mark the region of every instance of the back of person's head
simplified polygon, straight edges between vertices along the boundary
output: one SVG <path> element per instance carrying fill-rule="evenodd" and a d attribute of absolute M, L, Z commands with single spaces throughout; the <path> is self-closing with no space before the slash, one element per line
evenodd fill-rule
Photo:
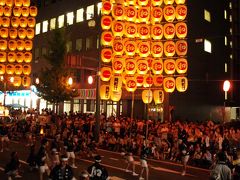
<path fill-rule="evenodd" d="M 224 151 L 222 151 L 218 153 L 217 156 L 217 157 L 219 161 L 223 161 L 226 162 L 227 158 L 227 157 Z"/>
<path fill-rule="evenodd" d="M 94 157 L 95 161 L 95 162 L 100 163 L 101 161 L 101 156 L 99 155 L 97 155 Z"/>

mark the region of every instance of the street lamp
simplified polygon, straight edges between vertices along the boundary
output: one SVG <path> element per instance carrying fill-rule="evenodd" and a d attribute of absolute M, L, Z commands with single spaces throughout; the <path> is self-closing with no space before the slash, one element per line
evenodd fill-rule
<path fill-rule="evenodd" d="M 90 86 L 93 82 L 93 76 L 89 76 L 88 79 L 88 84 L 90 84 Z"/>
<path fill-rule="evenodd" d="M 227 111 L 225 111 L 227 96 L 227 94 L 231 86 L 231 84 L 229 80 L 225 80 L 223 84 L 223 90 L 225 94 L 224 97 L 224 102 L 223 117 L 223 124 L 225 120 L 225 112 Z"/>
<path fill-rule="evenodd" d="M 70 87 L 73 83 L 73 81 L 72 77 L 69 77 L 68 80 L 68 84 Z"/>

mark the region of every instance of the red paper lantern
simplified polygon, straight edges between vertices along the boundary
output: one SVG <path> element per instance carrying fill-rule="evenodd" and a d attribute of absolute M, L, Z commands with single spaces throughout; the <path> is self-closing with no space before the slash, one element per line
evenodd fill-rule
<path fill-rule="evenodd" d="M 5 74 L 5 65 L 1 64 L 0 65 L 0 73 L 1 75 Z"/>
<path fill-rule="evenodd" d="M 137 86 L 140 87 L 143 85 L 144 79 L 144 75 L 139 74 L 135 74 L 134 78 L 136 79 Z"/>
<path fill-rule="evenodd" d="M 26 63 L 30 63 L 32 60 L 32 53 L 30 52 L 25 52 L 24 55 L 24 62 Z"/>
<path fill-rule="evenodd" d="M 152 42 L 151 45 L 151 53 L 153 57 L 162 57 L 163 53 L 163 43 L 162 42 L 154 41 L 156 42 Z"/>
<path fill-rule="evenodd" d="M 158 87 L 162 86 L 163 82 L 163 76 L 161 75 L 154 75 L 153 78 L 153 82 L 154 86 Z"/>
<path fill-rule="evenodd" d="M 147 41 L 143 41 L 138 44 L 139 54 L 140 57 L 145 57 L 149 56 L 150 52 L 150 43 Z"/>
<path fill-rule="evenodd" d="M 150 29 L 149 25 L 145 24 L 140 24 L 142 25 L 138 25 L 138 35 L 140 39 L 149 39 L 150 37 Z"/>
<path fill-rule="evenodd" d="M 35 17 L 37 16 L 38 10 L 36 6 L 30 6 L 29 8 L 29 12 L 30 16 Z"/>
<path fill-rule="evenodd" d="M 101 60 L 105 63 L 107 63 L 111 62 L 113 54 L 112 49 L 108 48 L 103 48 L 101 51 Z"/>
<path fill-rule="evenodd" d="M 176 10 L 176 19 L 180 21 L 185 20 L 185 19 L 187 15 L 187 6 L 183 5 L 177 5 Z"/>
<path fill-rule="evenodd" d="M 22 63 L 23 62 L 25 57 L 23 52 L 17 52 L 16 55 L 16 60 L 18 63 Z"/>
<path fill-rule="evenodd" d="M 136 21 L 137 13 L 137 9 L 133 6 L 127 6 L 129 7 L 125 7 L 125 17 L 127 21 L 134 22 Z"/>
<path fill-rule="evenodd" d="M 187 41 L 183 40 L 180 40 L 176 42 L 176 52 L 178 56 L 185 56 L 187 54 L 188 46 Z"/>
<path fill-rule="evenodd" d="M 33 28 L 35 27 L 36 23 L 36 21 L 34 17 L 28 17 L 27 22 L 28 27 Z"/>
<path fill-rule="evenodd" d="M 168 59 L 164 61 L 164 70 L 166 74 L 174 74 L 175 72 L 175 60 L 171 59 Z"/>
<path fill-rule="evenodd" d="M 143 59 L 139 59 L 137 62 L 137 70 L 138 74 L 146 74 L 148 71 L 148 62 L 147 61 Z"/>
<path fill-rule="evenodd" d="M 18 34 L 18 32 L 16 28 L 13 28 L 9 29 L 9 37 L 12 39 L 16 39 Z"/>
<path fill-rule="evenodd" d="M 114 39 L 113 44 L 113 51 L 114 55 L 123 55 L 124 49 L 124 45 L 122 40 L 120 39 Z"/>
<path fill-rule="evenodd" d="M 172 5 L 168 5 L 164 7 L 163 11 L 164 13 L 164 17 L 167 22 L 173 22 L 175 18 L 175 9 Z"/>
<path fill-rule="evenodd" d="M 13 15 L 16 17 L 20 17 L 22 13 L 22 11 L 21 7 L 19 7 L 15 6 L 13 9 Z"/>
<path fill-rule="evenodd" d="M 167 39 L 173 39 L 175 35 L 175 27 L 173 23 L 166 23 L 163 28 L 164 28 L 164 37 Z"/>
<path fill-rule="evenodd" d="M 165 79 L 164 77 L 163 85 L 165 92 L 172 93 L 175 89 L 175 79 L 172 77 L 166 77 Z"/>
<path fill-rule="evenodd" d="M 9 6 L 4 6 L 4 15 L 8 17 L 10 17 L 12 13 L 12 8 Z"/>
<path fill-rule="evenodd" d="M 101 26 L 103 30 L 109 30 L 111 28 L 112 22 L 112 17 L 110 16 L 105 16 L 107 15 L 103 16 L 102 15 L 101 22 Z"/>
<path fill-rule="evenodd" d="M 15 62 L 16 58 L 16 53 L 14 52 L 8 52 L 7 58 L 8 60 L 8 62 L 13 63 Z"/>
<path fill-rule="evenodd" d="M 164 44 L 164 52 L 165 56 L 170 57 L 174 56 L 175 54 L 175 43 L 172 41 L 166 41 Z"/>
<path fill-rule="evenodd" d="M 108 1 L 103 1 L 102 4 L 101 14 L 104 15 L 109 15 L 111 11 L 112 5 L 112 3 Z"/>
<path fill-rule="evenodd" d="M 151 20 L 153 24 L 156 23 L 160 23 L 162 21 L 163 15 L 163 11 L 161 7 L 153 7 L 151 13 Z"/>
<path fill-rule="evenodd" d="M 187 28 L 187 24 L 182 22 L 178 23 L 177 23 L 175 27 L 176 31 L 176 33 L 177 37 L 181 39 L 186 37 L 187 35 L 187 30 L 188 32 Z"/>
<path fill-rule="evenodd" d="M 6 62 L 7 58 L 6 52 L 1 52 L 0 50 L 0 61 L 1 63 Z"/>
<path fill-rule="evenodd" d="M 130 56 L 134 56 L 136 52 L 136 48 L 137 48 L 135 41 L 126 41 L 124 45 L 124 51 L 126 55 Z"/>
<path fill-rule="evenodd" d="M 152 63 L 152 72 L 155 74 L 162 74 L 163 72 L 163 63 L 162 59 L 158 59 L 160 60 L 154 60 Z"/>
<path fill-rule="evenodd" d="M 137 25 L 133 23 L 125 23 L 125 34 L 127 38 L 133 38 L 137 37 L 138 33 L 137 32 Z"/>
<path fill-rule="evenodd" d="M 112 73 L 112 69 L 109 67 L 103 67 L 102 66 L 101 71 L 100 77 L 102 81 L 109 81 L 111 77 Z"/>
<path fill-rule="evenodd" d="M 140 23 L 143 22 L 148 22 L 150 17 L 150 12 L 151 14 L 150 9 L 150 7 L 143 7 L 143 6 L 139 8 L 138 13 L 138 20 Z"/>
<path fill-rule="evenodd" d="M 124 12 L 125 10 L 123 5 L 116 5 L 116 4 L 113 6 L 112 15 L 115 20 L 120 20 L 120 21 L 124 20 Z"/>
<path fill-rule="evenodd" d="M 127 60 L 126 58 L 125 64 L 125 68 L 126 74 L 131 74 L 131 75 L 135 74 L 135 73 L 137 69 L 136 62 L 134 59 L 128 58 Z"/>
<path fill-rule="evenodd" d="M 102 31 L 101 40 L 101 44 L 104 46 L 112 46 L 113 36 L 112 32 L 108 31 L 104 31 L 103 33 Z"/>
<path fill-rule="evenodd" d="M 126 89 L 128 92 L 132 92 L 136 91 L 137 87 L 137 83 L 135 78 L 133 77 L 131 78 L 127 78 L 126 80 L 126 84 L 125 85 Z"/>
<path fill-rule="evenodd" d="M 114 74 L 121 74 L 123 72 L 124 68 L 125 64 L 124 66 L 124 59 L 119 57 L 120 58 L 116 58 L 116 56 L 113 60 L 112 65 L 112 69 Z"/>
<path fill-rule="evenodd" d="M 144 78 L 143 88 L 144 87 L 151 87 L 153 84 L 153 76 L 149 74 L 146 74 Z"/>
<path fill-rule="evenodd" d="M 163 35 L 163 26 L 160 24 L 154 24 L 156 25 L 152 25 L 151 28 L 151 36 L 154 40 L 158 40 L 162 39 Z"/>
<path fill-rule="evenodd" d="M 176 65 L 175 63 L 176 70 L 179 74 L 183 74 L 187 72 L 188 67 L 188 63 L 186 59 L 182 58 L 176 60 Z"/>
<path fill-rule="evenodd" d="M 114 36 L 117 37 L 115 36 L 122 37 L 123 36 L 125 28 L 124 30 L 124 23 L 120 21 L 114 21 L 113 20 L 111 29 L 112 31 Z"/>

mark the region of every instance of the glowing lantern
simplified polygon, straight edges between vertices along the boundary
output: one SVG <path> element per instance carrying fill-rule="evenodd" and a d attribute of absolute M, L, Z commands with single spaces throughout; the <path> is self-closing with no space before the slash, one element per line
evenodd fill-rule
<path fill-rule="evenodd" d="M 176 19 L 180 21 L 185 20 L 185 19 L 187 15 L 187 6 L 183 5 L 177 5 L 176 10 Z"/>
<path fill-rule="evenodd" d="M 150 52 L 150 43 L 148 42 L 143 41 L 138 44 L 139 54 L 140 57 L 145 57 L 149 56 Z"/>
<path fill-rule="evenodd" d="M 0 65 L 0 73 L 1 75 L 5 74 L 5 65 L 1 64 Z"/>
<path fill-rule="evenodd" d="M 163 28 L 164 28 L 164 37 L 167 39 L 173 39 L 175 35 L 175 27 L 173 23 L 166 23 Z"/>
<path fill-rule="evenodd" d="M 125 70 L 121 75 L 122 75 L 122 80 L 123 84 L 126 84 L 126 80 L 130 78 L 134 78 L 134 76 L 132 75 L 126 74 Z"/>
<path fill-rule="evenodd" d="M 178 56 L 185 56 L 187 54 L 188 46 L 187 41 L 183 40 L 180 40 L 176 42 L 176 52 Z"/>
<path fill-rule="evenodd" d="M 101 40 L 101 44 L 104 46 L 111 46 L 112 44 L 113 39 L 113 35 L 112 32 L 108 31 L 104 31 L 103 33 L 102 31 Z"/>
<path fill-rule="evenodd" d="M 125 34 L 127 38 L 135 38 L 137 35 L 137 25 L 133 23 L 125 23 Z"/>
<path fill-rule="evenodd" d="M 137 70 L 136 61 L 134 59 L 128 58 L 127 60 L 126 58 L 125 67 L 126 74 L 135 74 L 136 70 Z"/>
<path fill-rule="evenodd" d="M 185 77 L 177 77 L 176 80 L 176 89 L 180 92 L 185 92 L 187 90 L 188 86 L 188 79 Z"/>
<path fill-rule="evenodd" d="M 8 6 L 5 6 L 4 9 L 4 15 L 8 17 L 10 17 L 11 16 L 12 8 Z"/>
<path fill-rule="evenodd" d="M 8 28 L 1 28 L 0 31 L 0 36 L 3 38 L 7 38 L 8 36 Z"/>
<path fill-rule="evenodd" d="M 151 20 L 153 24 L 156 23 L 160 23 L 162 21 L 163 15 L 163 11 L 161 7 L 153 7 L 151 13 Z"/>
<path fill-rule="evenodd" d="M 122 77 L 120 76 L 112 76 L 110 82 L 110 87 L 111 91 L 119 92 L 121 90 L 122 86 Z"/>
<path fill-rule="evenodd" d="M 145 60 L 141 59 L 137 61 L 137 70 L 138 74 L 146 74 L 148 71 L 148 62 Z"/>
<path fill-rule="evenodd" d="M 23 69 L 22 65 L 17 64 L 16 66 L 15 64 L 15 74 L 17 75 L 21 75 L 23 70 Z"/>
<path fill-rule="evenodd" d="M 101 59 L 104 63 L 108 63 L 111 62 L 112 58 L 112 53 L 113 55 L 112 49 L 108 48 L 103 48 L 101 51 Z"/>
<path fill-rule="evenodd" d="M 15 28 L 17 28 L 19 26 L 20 22 L 19 18 L 17 17 L 12 17 L 11 20 L 11 26 Z"/>
<path fill-rule="evenodd" d="M 25 46 L 25 42 L 22 40 L 17 40 L 17 48 L 19 51 L 23 51 Z"/>
<path fill-rule="evenodd" d="M 175 0 L 176 4 L 185 4 L 185 1 L 187 0 Z"/>
<path fill-rule="evenodd" d="M 174 74 L 175 72 L 175 60 L 171 59 L 168 59 L 164 61 L 164 70 L 166 74 Z"/>
<path fill-rule="evenodd" d="M 13 5 L 13 0 L 5 0 L 6 7 L 7 6 L 8 6 L 12 7 Z"/>
<path fill-rule="evenodd" d="M 137 49 L 135 41 L 126 41 L 124 45 L 124 51 L 127 56 L 134 56 L 136 52 L 136 47 Z"/>
<path fill-rule="evenodd" d="M 22 17 L 19 19 L 20 23 L 19 22 L 20 27 L 24 28 L 27 27 L 28 23 L 28 19 L 26 17 Z"/>
<path fill-rule="evenodd" d="M 25 87 L 29 87 L 31 84 L 31 78 L 27 76 L 24 76 L 22 79 L 22 85 Z"/>
<path fill-rule="evenodd" d="M 102 4 L 101 14 L 104 15 L 109 15 L 111 11 L 112 7 L 112 6 L 111 2 L 107 1 L 103 1 Z"/>
<path fill-rule="evenodd" d="M 162 59 L 158 59 L 160 60 L 154 60 L 152 63 L 152 72 L 155 74 L 162 74 L 163 72 L 163 63 Z"/>
<path fill-rule="evenodd" d="M 122 94 L 122 90 L 118 91 L 112 91 L 111 94 L 111 100 L 115 102 L 116 102 L 120 101 Z"/>
<path fill-rule="evenodd" d="M 21 0 L 14 0 L 15 4 L 15 6 L 20 7 L 22 6 L 23 1 Z"/>
<path fill-rule="evenodd" d="M 117 40 L 119 39 L 114 39 L 113 43 L 112 47 L 113 45 L 113 51 L 114 55 L 122 55 L 124 51 L 124 45 L 122 40 L 121 39 Z"/>
<path fill-rule="evenodd" d="M 162 90 L 154 90 L 153 95 L 154 100 L 155 104 L 160 104 L 164 102 L 164 91 Z"/>
<path fill-rule="evenodd" d="M 148 74 L 144 76 L 144 80 L 143 87 L 151 87 L 153 84 L 153 76 L 149 74 Z"/>
<path fill-rule="evenodd" d="M 31 66 L 29 65 L 23 65 L 23 74 L 25 75 L 29 75 L 31 72 Z"/>
<path fill-rule="evenodd" d="M 1 4 L 0 6 L 0 16 L 3 16 L 4 10 L 3 6 Z"/>
<path fill-rule="evenodd" d="M 102 81 L 109 81 L 112 75 L 112 69 L 109 67 L 102 67 L 101 70 L 100 77 Z"/>
<path fill-rule="evenodd" d="M 28 17 L 27 22 L 28 27 L 34 28 L 36 23 L 36 21 L 34 17 Z"/>
<path fill-rule="evenodd" d="M 137 0 L 138 5 L 143 6 L 149 5 L 148 4 L 149 0 Z"/>
<path fill-rule="evenodd" d="M 22 52 L 17 52 L 16 55 L 16 60 L 18 63 L 22 63 L 24 59 L 24 53 Z"/>
<path fill-rule="evenodd" d="M 103 16 L 102 15 L 101 22 L 101 26 L 103 30 L 109 30 L 111 28 L 112 22 L 112 17 L 110 16 L 105 16 L 107 15 Z"/>
<path fill-rule="evenodd" d="M 5 27 L 9 27 L 10 25 L 10 18 L 8 17 L 3 17 L 1 18 L 2 22 L 2 26 Z"/>
<path fill-rule="evenodd" d="M 136 5 L 136 0 L 125 0 L 127 6 L 128 5 Z"/>
<path fill-rule="evenodd" d="M 155 42 L 157 41 L 151 43 L 151 53 L 153 57 L 162 57 L 163 53 L 163 43 L 161 42 Z"/>
<path fill-rule="evenodd" d="M 32 53 L 30 52 L 25 52 L 24 55 L 24 62 L 26 63 L 30 63 L 32 60 Z"/>
<path fill-rule="evenodd" d="M 138 11 L 138 20 L 140 23 L 143 22 L 148 22 L 150 17 L 150 12 L 151 14 L 150 9 L 149 7 L 140 7 Z"/>
<path fill-rule="evenodd" d="M 29 9 L 30 16 L 35 17 L 36 17 L 38 12 L 37 7 L 33 6 L 30 6 Z"/>
<path fill-rule="evenodd" d="M 27 38 L 29 39 L 33 39 L 35 34 L 34 31 L 34 29 L 32 28 L 28 28 L 26 31 Z"/>
<path fill-rule="evenodd" d="M 167 57 L 171 57 L 174 56 L 175 52 L 175 43 L 172 41 L 166 41 L 164 44 L 164 53 Z"/>
<path fill-rule="evenodd" d="M 9 31 L 9 36 L 12 40 L 13 39 L 17 38 L 18 33 L 17 29 L 13 28 L 12 27 Z"/>
<path fill-rule="evenodd" d="M 137 15 L 137 9 L 133 6 L 129 6 L 125 8 L 125 17 L 127 21 L 135 22 Z"/>
<path fill-rule="evenodd" d="M 16 53 L 14 52 L 8 52 L 7 59 L 9 60 L 7 61 L 11 63 L 15 62 L 16 57 Z"/>
<path fill-rule="evenodd" d="M 167 5 L 172 5 L 174 2 L 174 0 L 164 0 L 164 4 Z"/>
<path fill-rule="evenodd" d="M 101 85 L 100 88 L 100 98 L 103 100 L 109 100 L 111 95 L 110 90 L 110 86 L 108 85 Z"/>
<path fill-rule="evenodd" d="M 163 84 L 163 85 L 165 92 L 172 93 L 175 89 L 175 79 L 172 77 L 166 77 L 165 79 L 164 77 Z"/>
<path fill-rule="evenodd" d="M 143 85 L 144 79 L 144 75 L 137 74 L 136 73 L 134 78 L 136 79 L 137 86 L 140 87 Z"/>
<path fill-rule="evenodd" d="M 161 6 L 163 2 L 163 0 L 153 0 L 151 1 L 153 6 Z"/>
<path fill-rule="evenodd" d="M 6 56 L 6 52 L 0 52 L 0 62 L 3 63 L 1 62 L 6 62 L 7 57 Z"/>
<path fill-rule="evenodd" d="M 175 9 L 172 5 L 168 5 L 164 7 L 163 11 L 164 13 L 164 17 L 167 22 L 173 22 L 175 18 Z"/>
<path fill-rule="evenodd" d="M 154 40 L 158 40 L 162 39 L 163 35 L 163 26 L 160 24 L 154 24 L 156 25 L 152 25 L 151 28 L 151 36 Z"/>
<path fill-rule="evenodd" d="M 151 90 L 147 89 L 149 90 L 143 90 L 142 93 L 142 99 L 145 104 L 147 104 L 151 103 L 153 98 L 153 94 Z"/>
<path fill-rule="evenodd" d="M 124 12 L 125 10 L 123 5 L 115 5 L 113 6 L 112 15 L 115 20 L 120 20 L 120 21 L 124 20 Z"/>
<path fill-rule="evenodd" d="M 6 40 L 0 39 L 0 50 L 5 51 L 7 48 L 7 41 Z"/>
<path fill-rule="evenodd" d="M 25 40 L 25 50 L 27 51 L 31 51 L 33 46 L 32 40 Z"/>
<path fill-rule="evenodd" d="M 186 23 L 179 22 L 181 23 L 177 23 L 175 27 L 176 31 L 176 33 L 177 37 L 181 39 L 181 38 L 185 38 L 187 35 L 187 27 Z"/>
<path fill-rule="evenodd" d="M 21 27 L 18 31 L 18 37 L 21 39 L 25 39 L 26 37 L 26 30 L 22 28 Z"/>
<path fill-rule="evenodd" d="M 137 87 L 137 83 L 135 78 L 133 77 L 129 78 L 126 79 L 126 84 L 125 85 L 126 89 L 128 92 L 132 92 L 136 91 Z"/>
<path fill-rule="evenodd" d="M 29 13 L 29 8 L 27 7 L 22 7 L 22 16 L 24 17 L 28 17 L 30 12 Z"/>
<path fill-rule="evenodd" d="M 30 5 L 30 0 L 22 0 L 23 6 L 29 7 Z"/>
<path fill-rule="evenodd" d="M 140 24 L 142 25 L 138 25 L 138 34 L 140 39 L 148 39 L 150 36 L 150 29 L 149 25 L 145 24 Z"/>
<path fill-rule="evenodd" d="M 112 69 L 114 74 L 121 74 L 123 72 L 124 68 L 124 59 L 122 58 L 114 58 L 112 64 Z"/>
<path fill-rule="evenodd" d="M 158 87 L 162 86 L 163 82 L 163 76 L 161 75 L 154 75 L 153 78 L 153 82 L 154 86 Z"/>
<path fill-rule="evenodd" d="M 111 28 L 114 36 L 116 37 L 117 36 L 122 37 L 124 33 L 124 23 L 120 21 L 115 21 L 115 19 L 112 23 L 112 24 Z"/>
<path fill-rule="evenodd" d="M 21 83 L 22 80 L 20 76 L 14 76 L 14 80 L 13 85 L 17 87 L 18 87 L 22 84 Z"/>
<path fill-rule="evenodd" d="M 15 66 L 11 64 L 7 64 L 6 67 L 6 73 L 10 75 L 14 74 L 14 69 L 15 71 L 14 67 Z"/>
<path fill-rule="evenodd" d="M 13 9 L 13 15 L 16 17 L 20 17 L 22 13 L 22 11 L 21 7 L 16 7 L 16 5 Z"/>
<path fill-rule="evenodd" d="M 178 59 L 177 59 L 175 64 L 176 70 L 179 74 L 183 74 L 187 72 L 188 67 L 188 63 L 186 59 L 182 58 Z"/>
<path fill-rule="evenodd" d="M 0 6 L 4 6 L 5 4 L 5 0 L 0 0 Z"/>

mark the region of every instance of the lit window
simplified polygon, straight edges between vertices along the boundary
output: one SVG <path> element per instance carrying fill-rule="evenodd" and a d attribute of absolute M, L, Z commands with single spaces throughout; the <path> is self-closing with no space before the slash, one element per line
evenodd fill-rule
<path fill-rule="evenodd" d="M 77 16 L 76 19 L 77 24 L 79 22 L 83 22 L 84 21 L 84 17 L 83 14 L 84 16 L 83 12 L 84 14 L 84 9 L 82 8 L 80 9 L 78 9 L 76 15 Z"/>
<path fill-rule="evenodd" d="M 228 66 L 226 62 L 225 64 L 225 72 L 229 71 L 228 70 Z"/>
<path fill-rule="evenodd" d="M 224 10 L 224 18 L 227 19 L 227 12 L 228 11 Z"/>
<path fill-rule="evenodd" d="M 48 31 L 48 21 L 46 20 L 47 21 L 43 21 L 42 26 L 42 33 L 44 33 Z"/>
<path fill-rule="evenodd" d="M 77 51 L 81 51 L 83 47 L 83 40 L 81 39 L 77 39 L 76 42 L 76 49 Z"/>
<path fill-rule="evenodd" d="M 225 46 L 227 46 L 227 44 L 228 40 L 226 36 L 225 37 Z"/>
<path fill-rule="evenodd" d="M 229 29 L 230 34 L 232 34 L 232 28 Z"/>
<path fill-rule="evenodd" d="M 90 5 L 92 6 L 88 6 L 86 12 L 86 20 L 89 20 L 93 18 L 94 16 L 94 5 Z"/>
<path fill-rule="evenodd" d="M 71 13 L 67 13 L 67 23 L 68 25 L 72 25 L 73 24 L 74 16 L 73 12 L 69 12 Z"/>
<path fill-rule="evenodd" d="M 56 28 L 56 18 L 52 18 L 50 21 L 50 30 L 52 30 Z"/>
<path fill-rule="evenodd" d="M 233 59 L 233 55 L 231 53 L 230 55 L 230 59 Z"/>
<path fill-rule="evenodd" d="M 212 46 L 210 41 L 206 39 L 204 41 L 204 51 L 208 52 L 209 53 L 213 52 L 212 51 Z"/>
<path fill-rule="evenodd" d="M 232 4 L 233 3 L 229 2 L 229 8 L 232 9 Z"/>
<path fill-rule="evenodd" d="M 72 51 L 72 41 L 68 41 L 66 44 L 66 52 L 68 53 Z"/>
<path fill-rule="evenodd" d="M 64 25 L 64 15 L 62 15 L 58 17 L 58 28 L 62 28 Z"/>
<path fill-rule="evenodd" d="M 41 26 L 41 24 L 39 23 L 37 23 L 35 29 L 35 33 L 36 35 L 40 34 Z"/>
<path fill-rule="evenodd" d="M 99 2 L 97 5 L 97 11 L 98 15 L 100 15 L 102 6 L 102 2 Z"/>
<path fill-rule="evenodd" d="M 204 19 L 209 22 L 211 22 L 211 15 L 209 11 L 205 10 L 204 11 Z"/>
<path fill-rule="evenodd" d="M 91 37 L 87 37 L 86 40 L 86 50 L 88 50 L 94 48 L 94 39 L 91 35 Z"/>
<path fill-rule="evenodd" d="M 233 44 L 231 40 L 230 42 L 230 46 L 232 49 Z"/>
<path fill-rule="evenodd" d="M 232 15 L 230 15 L 229 18 L 229 22 L 232 22 Z"/>

